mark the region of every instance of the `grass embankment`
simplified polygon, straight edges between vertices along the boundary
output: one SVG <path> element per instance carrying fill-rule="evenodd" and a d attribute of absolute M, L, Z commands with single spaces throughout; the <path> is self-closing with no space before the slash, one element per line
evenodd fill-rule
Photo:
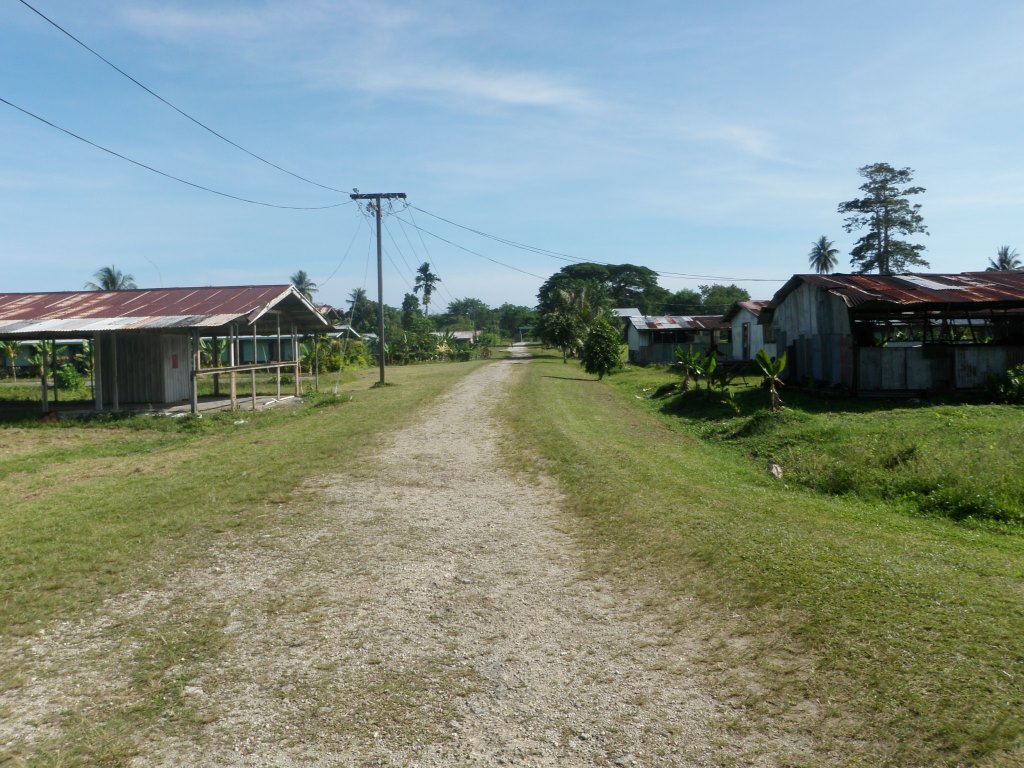
<path fill-rule="evenodd" d="M 618 389 L 637 398 L 654 413 L 679 416 L 669 420 L 673 428 L 735 450 L 762 465 L 771 460 L 784 468 L 786 479 L 822 493 L 885 501 L 905 511 L 943 516 L 958 520 L 1006 522 L 1018 529 L 1024 522 L 1024 487 L 1017 470 L 1024 464 L 1024 408 L 1019 406 L 898 400 L 836 398 L 798 391 L 785 393 L 786 409 L 776 415 L 767 410 L 768 394 L 756 385 L 757 377 L 747 377 L 748 384 L 732 388 L 738 414 L 702 389 L 679 396 L 678 390 L 664 391 L 680 377 L 659 368 L 631 369 L 609 381 Z"/>
<path fill-rule="evenodd" d="M 111 423 L 100 421 L 0 426 L 0 626 L 6 651 L 23 637 L 88 615 L 110 596 L 160 585 L 178 570 L 202 562 L 209 549 L 268 529 L 300 527 L 319 496 L 302 485 L 312 476 L 356 468 L 394 431 L 479 363 L 389 369 L 389 387 L 371 389 L 378 372 L 369 370 L 343 385 L 342 396 L 274 410 L 192 418 L 136 417 Z M 182 691 L 196 669 L 222 651 L 226 617 L 218 606 L 183 606 L 157 625 L 148 617 L 120 617 L 116 636 L 135 649 L 128 669 L 117 669 L 117 677 L 131 681 L 128 689 L 111 694 L 97 688 L 83 710 L 70 699 L 57 736 L 43 744 L 0 746 L 0 764 L 30 759 L 30 765 L 127 765 L 149 728 L 190 716 Z M 0 693 L 13 690 L 13 702 L 26 684 L 23 656 L 4 656 L 12 661 L 0 671 Z"/>
<path fill-rule="evenodd" d="M 656 587 L 666 605 L 691 605 L 671 597 L 698 597 L 697 609 L 675 608 L 680 628 L 710 627 L 703 652 L 715 684 L 733 696 L 735 716 L 729 727 L 738 740 L 747 729 L 789 732 L 794 753 L 776 761 L 794 765 L 1018 765 L 1024 758 L 1021 736 L 1024 731 L 1024 537 L 1016 527 L 1001 530 L 911 514 L 876 496 L 834 496 L 767 475 L 762 451 L 788 466 L 786 478 L 802 454 L 808 464 L 806 485 L 813 486 L 814 462 L 851 454 L 850 446 L 891 417 L 903 433 L 892 437 L 893 456 L 909 445 L 943 444 L 945 481 L 984 462 L 962 443 L 992 438 L 997 452 L 1006 451 L 1004 426 L 1019 433 L 1019 409 L 978 410 L 971 406 L 919 407 L 919 422 L 879 405 L 850 415 L 793 413 L 781 419 L 784 438 L 770 449 L 772 430 L 759 416 L 740 417 L 753 424 L 745 447 L 702 440 L 695 435 L 743 433 L 740 423 L 664 412 L 644 396 L 658 384 L 641 370 L 600 383 L 558 360 L 537 360 L 525 388 L 514 394 L 509 415 L 569 493 L 570 508 L 586 522 L 593 539 L 595 569 L 630 574 Z M 1002 486 L 1010 497 L 1019 492 L 1016 474 Z M 960 425 L 958 430 L 932 432 L 925 424 Z M 763 408 L 768 395 L 752 390 Z"/>

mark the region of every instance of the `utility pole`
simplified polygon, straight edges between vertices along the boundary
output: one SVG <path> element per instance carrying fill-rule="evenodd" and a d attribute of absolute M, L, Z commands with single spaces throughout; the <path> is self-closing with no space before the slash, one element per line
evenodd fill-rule
<path fill-rule="evenodd" d="M 376 222 L 377 256 L 378 295 L 379 313 L 379 367 L 380 375 L 378 386 L 385 386 L 385 359 L 384 318 L 383 285 L 381 222 L 382 218 L 381 199 L 406 199 L 406 193 L 380 193 L 362 194 L 357 191 L 350 195 L 352 200 L 373 200 Z"/>

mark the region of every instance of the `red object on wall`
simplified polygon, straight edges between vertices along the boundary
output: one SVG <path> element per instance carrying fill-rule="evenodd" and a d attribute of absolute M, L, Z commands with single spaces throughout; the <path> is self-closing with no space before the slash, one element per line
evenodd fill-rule
<path fill-rule="evenodd" d="M 178 367 L 178 355 L 172 353 L 172 369 L 177 369 Z"/>

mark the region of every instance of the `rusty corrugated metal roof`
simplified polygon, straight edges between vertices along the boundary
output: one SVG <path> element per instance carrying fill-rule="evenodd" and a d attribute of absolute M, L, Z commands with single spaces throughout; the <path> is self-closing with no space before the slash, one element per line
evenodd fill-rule
<path fill-rule="evenodd" d="M 627 318 L 636 330 L 709 330 L 720 329 L 729 327 L 720 316 L 632 316 Z"/>
<path fill-rule="evenodd" d="M 250 325 L 271 310 L 279 311 L 304 329 L 324 328 L 329 324 L 300 293 L 290 285 L 147 289 L 123 291 L 91 291 L 0 294 L 0 336 L 44 337 L 50 335 L 87 334 L 102 331 L 181 329 L 218 329 L 233 323 Z"/>
<path fill-rule="evenodd" d="M 757 319 L 765 307 L 769 305 L 770 300 L 743 300 L 734 303 L 727 312 L 723 316 L 723 320 L 729 322 L 744 309 L 750 312 Z"/>
<path fill-rule="evenodd" d="M 815 274 L 794 275 L 773 297 L 771 305 L 776 306 L 801 283 L 807 283 L 840 297 L 849 308 L 873 304 L 909 307 L 933 305 L 946 306 L 953 305 L 1024 306 L 1024 271 L 986 271 L 942 274 L 914 273 L 898 275 L 840 274 L 819 275 Z"/>

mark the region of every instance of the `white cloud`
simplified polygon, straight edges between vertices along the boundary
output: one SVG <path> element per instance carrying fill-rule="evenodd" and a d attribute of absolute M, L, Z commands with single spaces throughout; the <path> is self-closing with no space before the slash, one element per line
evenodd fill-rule
<path fill-rule="evenodd" d="M 308 87 L 355 89 L 370 93 L 450 97 L 465 103 L 541 108 L 569 112 L 591 112 L 599 106 L 599 99 L 564 76 L 520 67 L 513 70 L 459 56 L 457 51 L 474 49 L 470 43 L 484 32 L 472 24 L 426 8 L 397 8 L 361 0 L 340 3 L 315 2 L 303 4 L 268 2 L 257 8 L 194 7 L 167 4 L 126 7 L 123 18 L 136 32 L 178 45 L 215 47 L 219 53 L 281 72 L 286 71 L 303 79 Z"/>

